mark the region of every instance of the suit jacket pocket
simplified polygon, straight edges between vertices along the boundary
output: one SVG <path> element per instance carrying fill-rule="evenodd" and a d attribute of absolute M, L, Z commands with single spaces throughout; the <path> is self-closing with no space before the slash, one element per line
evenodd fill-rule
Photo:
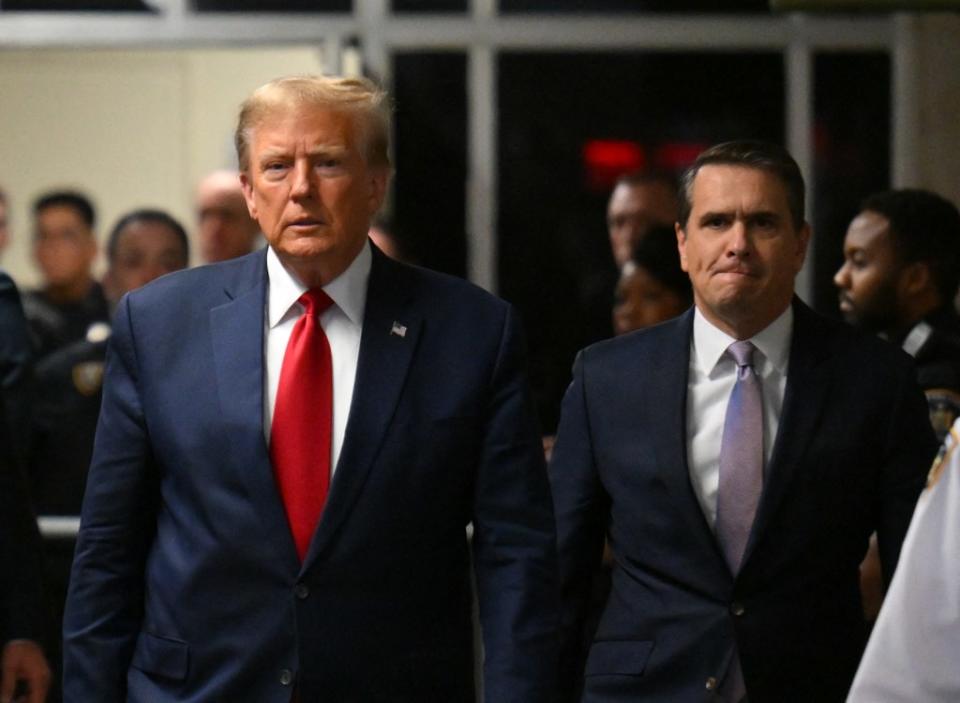
<path fill-rule="evenodd" d="M 136 668 L 147 673 L 177 681 L 183 681 L 187 675 L 189 659 L 189 647 L 187 643 L 180 640 L 155 635 L 145 632 L 141 632 L 138 638 L 131 665 Z"/>
<path fill-rule="evenodd" d="M 585 670 L 585 676 L 612 675 L 639 676 L 643 674 L 653 648 L 653 641 L 595 641 L 590 648 Z"/>

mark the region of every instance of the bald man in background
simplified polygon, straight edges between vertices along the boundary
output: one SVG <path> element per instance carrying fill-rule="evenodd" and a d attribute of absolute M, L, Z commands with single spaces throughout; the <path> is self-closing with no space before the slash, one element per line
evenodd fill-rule
<path fill-rule="evenodd" d="M 201 259 L 205 263 L 219 262 L 248 254 L 257 248 L 261 239 L 259 226 L 249 215 L 242 191 L 238 172 L 231 170 L 217 170 L 205 176 L 198 185 L 196 195 L 197 225 Z"/>

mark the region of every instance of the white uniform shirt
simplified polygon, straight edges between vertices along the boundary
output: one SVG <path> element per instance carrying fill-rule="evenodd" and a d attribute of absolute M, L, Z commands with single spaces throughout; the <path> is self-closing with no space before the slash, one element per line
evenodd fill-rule
<path fill-rule="evenodd" d="M 737 363 L 724 351 L 736 340 L 714 326 L 695 308 L 690 358 L 686 420 L 688 465 L 693 488 L 710 526 L 714 528 L 716 516 L 720 450 L 727 407 L 736 379 Z M 793 308 L 788 306 L 787 310 L 763 330 L 749 340 L 757 347 L 753 357 L 754 369 L 762 384 L 764 431 L 764 463 L 769 463 L 782 409 L 793 324 Z"/>
<path fill-rule="evenodd" d="M 369 246 L 364 246 L 360 253 L 343 273 L 324 287 L 324 292 L 335 302 L 319 318 L 331 348 L 333 376 L 333 422 L 331 442 L 331 478 L 342 448 L 353 395 L 372 255 Z M 270 247 L 267 253 L 267 269 L 269 284 L 267 295 L 265 325 L 264 432 L 269 447 L 273 415 L 284 356 L 288 342 L 297 318 L 303 314 L 304 308 L 297 300 L 307 289 L 284 266 Z"/>
<path fill-rule="evenodd" d="M 960 700 L 960 451 L 957 447 L 960 436 L 959 419 L 946 438 L 941 454 L 940 479 L 921 495 L 903 544 L 899 562 L 850 692 L 848 703 L 955 703 Z"/>

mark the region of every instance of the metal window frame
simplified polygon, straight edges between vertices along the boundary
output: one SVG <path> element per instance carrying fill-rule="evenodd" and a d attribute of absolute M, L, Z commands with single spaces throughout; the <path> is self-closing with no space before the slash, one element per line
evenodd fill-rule
<path fill-rule="evenodd" d="M 497 291 L 497 56 L 503 50 L 586 52 L 591 51 L 685 51 L 778 50 L 784 52 L 787 145 L 806 174 L 812 174 L 813 56 L 816 51 L 886 50 L 891 55 L 891 173 L 894 187 L 910 182 L 916 174 L 914 127 L 918 120 L 915 89 L 917 27 L 915 17 L 908 14 L 852 17 L 795 13 L 776 16 L 738 15 L 608 15 L 498 14 L 497 0 L 473 0 L 467 14 L 392 14 L 389 0 L 354 0 L 353 13 L 239 14 L 194 12 L 188 0 L 155 0 L 158 15 L 94 13 L 0 13 L 0 49 L 51 47 L 64 48 L 185 48 L 199 46 L 258 46 L 284 44 L 319 44 L 328 58 L 328 69 L 338 71 L 341 48 L 359 40 L 367 67 L 389 85 L 393 52 L 423 50 L 459 51 L 467 53 L 468 133 L 468 176 L 466 186 L 468 278 L 491 291 Z M 804 298 L 811 293 L 812 273 L 806 269 L 798 279 L 797 290 Z M 809 198 L 808 213 L 816 206 Z"/>

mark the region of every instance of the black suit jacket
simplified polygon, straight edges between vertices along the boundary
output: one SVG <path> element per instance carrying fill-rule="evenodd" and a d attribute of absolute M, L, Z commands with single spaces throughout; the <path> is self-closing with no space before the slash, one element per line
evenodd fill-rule
<path fill-rule="evenodd" d="M 564 594 L 564 638 L 567 665 L 575 659 L 587 579 L 607 534 L 615 558 L 612 589 L 587 660 L 583 701 L 710 701 L 708 689 L 727 672 L 736 642 L 751 703 L 795 701 L 825 703 L 843 700 L 862 652 L 865 636 L 857 574 L 872 531 L 878 531 L 884 573 L 891 576 L 908 523 L 936 446 L 910 359 L 891 345 L 824 318 L 797 301 L 783 410 L 759 508 L 740 572 L 733 578 L 692 489 L 686 458 L 686 398 L 693 311 L 664 325 L 589 347 L 577 359 L 551 464 Z"/>
<path fill-rule="evenodd" d="M 294 680 L 302 703 L 473 701 L 470 558 L 464 527 L 474 523 L 472 553 L 485 646 L 484 679 L 488 700 L 506 703 L 549 703 L 553 695 L 558 595 L 552 503 L 525 378 L 518 322 L 509 306 L 464 281 L 399 264 L 374 251 L 352 404 L 343 446 L 325 509 L 303 564 L 299 561 L 273 475 L 263 428 L 263 343 L 267 278 L 264 251 L 222 264 L 172 274 L 128 295 L 119 306 L 109 347 L 102 409 L 87 487 L 65 619 L 65 700 L 78 703 L 247 701 L 289 703 Z"/>

